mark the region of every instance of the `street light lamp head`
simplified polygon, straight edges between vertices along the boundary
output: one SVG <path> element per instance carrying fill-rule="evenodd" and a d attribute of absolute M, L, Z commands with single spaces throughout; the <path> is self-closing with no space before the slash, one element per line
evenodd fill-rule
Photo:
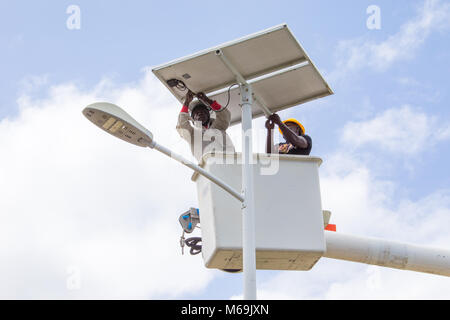
<path fill-rule="evenodd" d="M 86 117 L 86 118 L 103 130 L 114 136 L 132 144 L 143 147 L 147 147 L 153 145 L 153 137 L 152 133 L 140 124 L 121 108 L 113 104 L 105 102 L 98 102 L 88 105 L 82 112 Z"/>

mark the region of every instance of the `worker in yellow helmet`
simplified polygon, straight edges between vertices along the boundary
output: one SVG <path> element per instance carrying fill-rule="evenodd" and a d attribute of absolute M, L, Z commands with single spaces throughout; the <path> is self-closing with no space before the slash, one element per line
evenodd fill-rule
<path fill-rule="evenodd" d="M 268 119 L 265 125 L 268 130 L 268 133 L 266 147 L 266 152 L 269 153 L 290 154 L 301 155 L 309 155 L 312 147 L 312 138 L 305 134 L 305 128 L 300 122 L 292 118 L 282 121 L 278 115 L 274 113 Z M 272 130 L 276 124 L 277 125 L 281 134 L 283 135 L 285 142 L 274 145 L 272 141 Z"/>

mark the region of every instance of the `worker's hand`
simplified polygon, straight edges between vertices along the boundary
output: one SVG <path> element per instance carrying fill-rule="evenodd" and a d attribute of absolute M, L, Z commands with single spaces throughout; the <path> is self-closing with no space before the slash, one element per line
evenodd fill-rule
<path fill-rule="evenodd" d="M 188 90 L 188 91 L 185 98 L 184 104 L 185 106 L 189 106 L 189 105 L 192 101 L 194 97 L 194 93 L 192 91 Z"/>
<path fill-rule="evenodd" d="M 269 120 L 278 125 L 282 122 L 278 114 L 274 113 L 268 117 Z"/>
<path fill-rule="evenodd" d="M 266 119 L 265 126 L 266 128 L 272 130 L 270 129 L 274 129 L 275 124 L 274 123 L 272 120 L 268 119 L 267 121 Z"/>
<path fill-rule="evenodd" d="M 196 95 L 199 100 L 202 100 L 207 102 L 211 105 L 214 101 L 208 98 L 203 92 L 198 92 L 200 93 L 196 93 L 198 94 Z"/>

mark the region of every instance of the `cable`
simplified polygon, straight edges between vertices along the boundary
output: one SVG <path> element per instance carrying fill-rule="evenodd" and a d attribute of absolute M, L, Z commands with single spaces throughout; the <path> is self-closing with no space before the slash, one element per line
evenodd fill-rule
<path fill-rule="evenodd" d="M 238 83 L 235 83 L 231 85 L 228 89 L 228 99 L 226 105 L 219 110 L 215 111 L 216 112 L 221 112 L 225 110 L 228 106 L 230 101 L 230 91 L 233 86 L 238 85 Z"/>
<path fill-rule="evenodd" d="M 202 245 L 197 244 L 202 241 L 202 238 L 200 237 L 190 237 L 192 238 L 187 238 L 185 241 L 186 246 L 190 247 L 190 254 L 192 255 L 196 255 L 200 253 L 202 249 Z"/>
<path fill-rule="evenodd" d="M 186 85 L 185 85 L 183 81 L 179 80 L 178 81 L 178 82 L 176 86 L 176 88 L 180 90 L 181 91 L 186 91 L 184 90 L 188 89 Z"/>

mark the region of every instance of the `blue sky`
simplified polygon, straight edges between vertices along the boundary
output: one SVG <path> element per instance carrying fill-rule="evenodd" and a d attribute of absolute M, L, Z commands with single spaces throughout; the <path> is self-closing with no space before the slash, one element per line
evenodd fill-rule
<path fill-rule="evenodd" d="M 177 234 L 177 213 L 196 205 L 194 186 L 188 180 L 190 172 L 167 163 L 155 155 L 142 155 L 126 146 L 119 147 L 137 158 L 136 168 L 153 171 L 145 166 L 150 161 L 179 174 L 160 178 L 161 186 L 137 171 L 120 177 L 148 190 L 150 200 L 156 193 L 176 190 L 178 200 L 166 206 L 149 201 L 144 191 L 125 197 L 121 206 L 131 202 L 134 211 L 127 216 L 119 212 L 105 230 L 100 231 L 105 211 L 95 218 L 88 214 L 92 226 L 84 226 L 75 212 L 56 218 L 43 212 L 73 211 L 66 203 L 78 202 L 89 185 L 105 199 L 111 199 L 117 190 L 105 188 L 98 182 L 81 181 L 76 175 L 98 165 L 101 172 L 104 154 L 96 151 L 95 143 L 102 143 L 104 152 L 118 159 L 115 141 L 101 137 L 86 146 L 83 141 L 91 136 L 79 130 L 90 130 L 84 119 L 73 121 L 71 133 L 66 133 L 64 126 L 49 121 L 80 113 L 84 102 L 102 98 L 129 103 L 133 111 L 163 133 L 173 129 L 180 106 L 144 69 L 286 22 L 335 92 L 332 96 L 281 112 L 282 117 L 295 117 L 302 121 L 314 142 L 313 154 L 324 158 L 321 174 L 324 202 L 333 212 L 332 220 L 345 232 L 402 240 L 425 245 L 450 246 L 450 238 L 446 235 L 450 212 L 450 119 L 448 75 L 450 71 L 450 5 L 448 1 L 245 1 L 193 1 L 189 2 L 135 1 L 98 1 L 7 1 L 0 2 L 1 77 L 0 82 L 0 146 L 7 156 L 0 160 L 0 191 L 12 196 L 0 206 L 0 215 L 6 224 L 22 226 L 17 216 L 28 222 L 30 211 L 42 212 L 42 219 L 33 220 L 32 233 L 41 240 L 40 228 L 52 224 L 50 242 L 43 241 L 38 248 L 52 257 L 53 264 L 40 264 L 40 259 L 4 250 L 0 254 L 14 258 L 1 275 L 10 279 L 8 292 L 0 292 L 1 297 L 68 297 L 211 298 L 226 299 L 240 296 L 242 275 L 230 276 L 214 270 L 195 271 L 200 280 L 171 285 L 145 280 L 145 269 L 135 271 L 136 283 L 144 283 L 145 287 L 124 286 L 133 263 L 95 278 L 98 271 L 83 252 L 82 248 L 96 248 L 88 238 L 98 245 L 98 250 L 108 252 L 107 243 L 119 243 L 129 235 L 137 238 L 124 241 L 123 251 L 144 238 L 139 256 L 146 251 L 146 232 L 154 232 L 151 212 L 155 212 L 156 221 L 168 229 L 167 234 Z M 440 291 L 439 277 L 401 272 L 323 259 L 311 273 L 257 272 L 262 297 L 307 298 L 353 298 L 355 290 L 364 290 L 368 297 L 415 298 L 427 293 L 437 298 L 448 297 L 450 293 Z M 84 289 L 68 291 L 64 288 L 66 265 L 80 265 Z M 180 257 L 177 251 L 164 262 L 182 269 L 202 268 L 199 257 Z M 71 31 L 66 27 L 67 7 L 74 4 L 81 9 L 81 29 Z M 381 11 L 381 30 L 369 30 L 366 25 L 368 5 L 378 5 Z M 31 291 L 17 282 L 27 270 L 14 268 L 21 260 L 37 266 L 26 278 L 37 290 Z M 26 248 L 34 241 L 25 233 L 13 228 L 8 235 Z M 59 194 L 61 201 L 51 205 L 42 199 L 66 183 L 69 192 Z M 56 142 L 48 143 L 40 124 L 58 127 Z M 48 244 L 61 241 L 60 225 L 72 236 L 63 249 Z M 156 253 L 143 262 L 134 255 L 131 261 L 152 267 Z M 38 200 L 32 208 L 16 202 L 29 196 Z M 423 290 L 415 295 L 406 285 L 415 280 Z M 288 288 L 290 283 L 297 283 L 306 289 L 302 294 Z M 345 268 L 349 270 L 340 282 L 331 276 Z M 350 191 L 360 187 L 368 193 L 359 198 Z M 47 176 L 54 174 L 54 184 L 41 185 Z M 157 269 L 152 277 L 173 277 Z M 347 213 L 345 204 L 350 199 L 356 204 Z M 375 274 L 378 286 L 366 288 Z M 52 159 L 67 159 L 71 165 L 65 165 Z M 121 232 L 120 223 L 127 223 L 126 231 Z M 175 146 L 184 148 L 183 141 L 175 141 Z M 392 294 L 392 283 L 401 288 Z M 17 136 L 14 144 L 5 137 Z M 108 276 L 120 279 L 110 284 Z M 39 186 L 41 194 L 30 186 Z M 108 255 L 104 261 L 116 261 Z M 83 241 L 86 247 L 74 245 Z M 86 227 L 88 237 L 80 229 Z"/>
<path fill-rule="evenodd" d="M 381 38 L 391 28 L 395 28 L 414 10 L 409 1 L 400 1 L 394 8 L 388 3 L 383 4 L 383 27 L 380 31 L 369 32 L 365 25 L 366 15 L 365 10 L 371 2 L 360 1 L 356 4 L 350 1 L 337 3 L 321 1 L 316 2 L 300 1 L 294 5 L 291 1 L 258 1 L 239 4 L 240 11 L 235 9 L 238 2 L 224 4 L 206 1 L 197 1 L 193 3 L 149 1 L 124 6 L 121 1 L 78 1 L 82 15 L 82 26 L 80 30 L 70 31 L 65 27 L 68 16 L 65 9 L 74 2 L 61 1 L 56 4 L 50 0 L 28 3 L 18 1 L 13 3 L 2 2 L 1 7 L 3 13 L 0 33 L 7 49 L 2 51 L 2 60 L 9 62 L 5 65 L 8 77 L 3 78 L 2 85 L 11 95 L 2 96 L 2 100 L 11 104 L 16 94 L 14 88 L 21 79 L 30 74 L 49 74 L 53 81 L 64 81 L 77 79 L 87 85 L 92 85 L 104 75 L 117 75 L 119 81 L 125 82 L 135 80 L 142 66 L 159 64 L 247 34 L 255 32 L 283 22 L 287 23 L 321 68 L 332 68 L 333 62 L 330 56 L 339 40 L 368 34 L 375 39 Z M 5 108 L 2 103 L 2 114 L 6 114 Z"/>

